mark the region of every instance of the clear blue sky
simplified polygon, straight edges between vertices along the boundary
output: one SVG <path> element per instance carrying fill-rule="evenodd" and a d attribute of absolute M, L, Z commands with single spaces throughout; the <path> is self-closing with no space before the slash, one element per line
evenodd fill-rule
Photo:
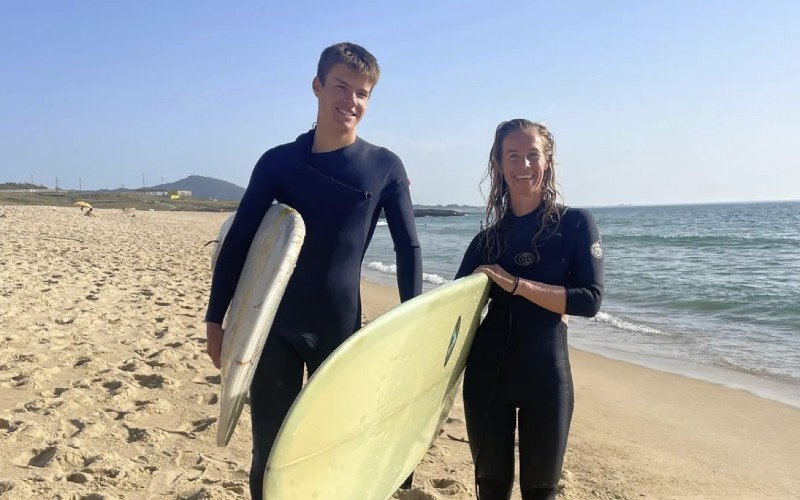
<path fill-rule="evenodd" d="M 255 161 L 263 151 L 312 127 L 317 107 L 310 85 L 321 49 L 343 39 L 362 44 L 377 56 L 383 72 L 359 131 L 364 139 L 389 147 L 401 156 L 411 177 L 415 204 L 484 203 L 478 187 L 484 172 L 495 126 L 505 118 L 524 117 L 545 122 L 556 135 L 559 180 L 569 205 L 597 205 L 800 199 L 800 1 L 781 1 L 503 1 L 309 2 L 107 1 L 2 1 L 0 12 L 0 181 L 30 181 L 66 188 L 110 188 L 149 185 L 197 174 L 220 178 L 245 186 Z"/>

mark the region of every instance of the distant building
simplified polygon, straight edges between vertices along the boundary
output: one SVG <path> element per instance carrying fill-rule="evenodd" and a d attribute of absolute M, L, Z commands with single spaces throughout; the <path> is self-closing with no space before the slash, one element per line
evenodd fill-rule
<path fill-rule="evenodd" d="M 147 191 L 146 190 L 145 195 L 149 196 L 160 197 L 167 197 L 169 192 L 165 191 Z"/>
<path fill-rule="evenodd" d="M 183 199 L 188 199 L 192 197 L 192 191 L 184 190 L 170 190 L 169 195 L 170 199 L 174 200 Z"/>

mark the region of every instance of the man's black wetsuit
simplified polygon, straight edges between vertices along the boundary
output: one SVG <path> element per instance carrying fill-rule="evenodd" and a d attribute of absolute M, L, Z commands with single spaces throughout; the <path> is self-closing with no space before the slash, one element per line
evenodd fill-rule
<path fill-rule="evenodd" d="M 463 390 L 467 428 L 481 500 L 506 499 L 510 497 L 514 476 L 515 424 L 519 425 L 520 483 L 523 499 L 554 498 L 565 451 L 574 398 L 568 354 L 567 327 L 559 314 L 547 310 L 520 296 L 514 296 L 493 284 L 489 310 L 476 335 L 467 363 Z M 481 234 L 475 237 L 467 249 L 456 278 L 471 274 L 479 265 L 496 263 L 513 276 L 553 285 L 562 285 L 567 289 L 566 314 L 591 317 L 600 309 L 604 284 L 602 250 L 599 233 L 590 214 L 582 209 L 564 209 L 560 225 L 548 227 L 537 242 L 538 260 L 532 251 L 532 239 L 540 227 L 539 209 L 520 218 L 508 213 L 499 228 L 509 238 L 506 248 L 494 262 L 489 262 Z"/>
<path fill-rule="evenodd" d="M 372 145 L 358 137 L 352 145 L 330 152 L 312 154 L 313 130 L 299 136 L 295 142 L 284 144 L 267 151 L 256 164 L 247 189 L 220 252 L 213 276 L 206 321 L 221 324 L 232 297 L 251 242 L 266 211 L 274 200 L 291 206 L 301 214 L 306 227 L 306 236 L 294 271 L 277 312 L 250 389 L 253 436 L 253 458 L 250 476 L 250 488 L 253 499 L 261 499 L 264 468 L 274 441 L 285 416 L 302 386 L 304 364 L 312 374 L 330 353 L 361 326 L 360 277 L 363 258 L 383 208 L 395 247 L 400 300 L 405 301 L 421 293 L 422 268 L 407 175 L 400 159 L 389 150 Z"/>

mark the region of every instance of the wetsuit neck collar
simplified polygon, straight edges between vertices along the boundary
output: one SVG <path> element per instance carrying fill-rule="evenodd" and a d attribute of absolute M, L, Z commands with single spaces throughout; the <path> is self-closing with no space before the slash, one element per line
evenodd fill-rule
<path fill-rule="evenodd" d="M 360 137 L 356 136 L 355 141 L 348 145 L 335 150 L 318 153 L 312 152 L 316 130 L 316 126 L 308 131 L 299 135 L 294 143 L 298 146 L 303 158 L 307 160 L 313 154 L 325 154 L 338 152 L 347 150 L 357 144 L 361 141 Z"/>
<path fill-rule="evenodd" d="M 541 212 L 543 208 L 543 204 L 539 204 L 539 206 L 532 211 L 520 216 L 515 215 L 509 206 L 509 208 L 506 215 L 510 222 L 527 220 L 535 217 Z"/>

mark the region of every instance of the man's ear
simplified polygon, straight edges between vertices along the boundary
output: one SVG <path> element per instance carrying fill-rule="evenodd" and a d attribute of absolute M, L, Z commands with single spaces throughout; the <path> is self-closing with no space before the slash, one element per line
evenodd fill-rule
<path fill-rule="evenodd" d="M 314 93 L 314 95 L 318 97 L 322 85 L 320 81 L 318 76 L 315 76 L 312 82 L 312 89 Z"/>

